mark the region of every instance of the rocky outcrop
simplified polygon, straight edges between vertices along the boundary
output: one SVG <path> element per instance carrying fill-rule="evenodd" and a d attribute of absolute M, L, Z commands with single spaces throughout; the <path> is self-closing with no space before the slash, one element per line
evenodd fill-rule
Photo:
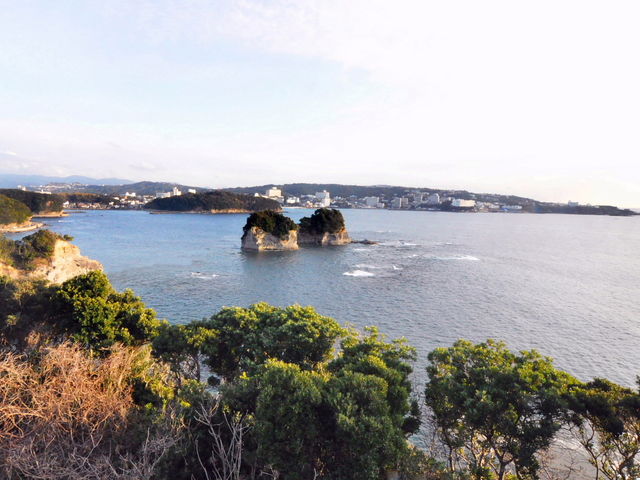
<path fill-rule="evenodd" d="M 55 245 L 53 254 L 49 260 L 41 259 L 36 262 L 35 268 L 27 271 L 17 269 L 13 267 L 0 263 L 0 276 L 7 276 L 14 279 L 41 280 L 46 280 L 53 283 L 61 283 L 78 275 L 84 274 L 96 270 L 102 270 L 103 266 L 100 262 L 81 255 L 78 247 L 64 240 L 58 240 Z"/>
<path fill-rule="evenodd" d="M 298 232 L 295 230 L 291 230 L 282 238 L 274 235 L 254 226 L 247 230 L 242 237 L 242 249 L 249 251 L 273 251 L 298 250 Z"/>
<path fill-rule="evenodd" d="M 344 228 L 336 233 L 325 232 L 320 234 L 300 232 L 298 239 L 298 243 L 301 245 L 331 246 L 345 245 L 353 242 L 352 241 L 346 229 Z"/>

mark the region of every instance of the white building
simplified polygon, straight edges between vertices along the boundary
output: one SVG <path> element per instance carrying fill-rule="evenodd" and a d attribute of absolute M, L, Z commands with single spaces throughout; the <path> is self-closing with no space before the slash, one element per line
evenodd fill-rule
<path fill-rule="evenodd" d="M 325 190 L 324 190 L 320 192 L 316 192 L 316 199 L 319 204 L 323 207 L 329 207 L 331 202 L 330 195 L 330 193 Z"/>
<path fill-rule="evenodd" d="M 434 193 L 430 195 L 429 195 L 426 201 L 427 204 L 430 205 L 438 205 L 441 203 L 440 196 L 438 193 Z"/>
<path fill-rule="evenodd" d="M 136 193 L 134 192 L 126 192 L 124 195 L 125 198 L 131 197 L 134 198 L 136 197 Z"/>
<path fill-rule="evenodd" d="M 380 202 L 379 201 L 379 197 L 364 197 L 363 200 L 366 206 L 369 207 L 373 207 L 373 208 L 377 207 Z"/>
<path fill-rule="evenodd" d="M 156 192 L 155 197 L 156 198 L 167 198 L 171 197 L 171 192 Z"/>
<path fill-rule="evenodd" d="M 404 208 L 408 207 L 408 198 L 406 197 L 396 197 L 392 199 L 391 204 L 391 208 L 396 209 Z"/>
<path fill-rule="evenodd" d="M 266 190 L 265 195 L 269 198 L 275 198 L 282 197 L 282 193 L 281 189 L 274 186 Z"/>
<path fill-rule="evenodd" d="M 191 194 L 196 194 L 197 192 L 197 190 L 195 189 L 190 189 L 192 188 L 188 189 L 188 193 Z"/>
<path fill-rule="evenodd" d="M 172 191 L 170 195 L 171 196 L 178 196 L 182 195 L 182 193 L 177 187 L 173 187 Z"/>
<path fill-rule="evenodd" d="M 285 203 L 290 205 L 294 205 L 300 203 L 300 199 L 299 197 L 291 196 L 289 197 L 287 197 Z"/>
<path fill-rule="evenodd" d="M 463 208 L 472 208 L 476 206 L 476 204 L 475 200 L 453 199 L 451 203 L 452 207 Z"/>

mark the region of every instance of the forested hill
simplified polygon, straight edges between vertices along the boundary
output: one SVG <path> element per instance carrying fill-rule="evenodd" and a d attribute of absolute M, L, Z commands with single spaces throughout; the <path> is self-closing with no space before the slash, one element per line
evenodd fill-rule
<path fill-rule="evenodd" d="M 175 187 L 184 192 L 189 189 L 193 189 L 200 193 L 211 189 L 205 188 L 188 186 L 176 183 L 143 181 L 141 182 L 124 184 L 122 185 L 71 185 L 66 188 L 58 189 L 57 191 L 72 193 L 90 193 L 114 196 L 118 196 L 123 195 L 127 192 L 134 192 L 138 195 L 154 195 L 159 192 L 166 192 L 170 191 Z"/>
<path fill-rule="evenodd" d="M 319 191 L 326 190 L 330 192 L 332 197 L 341 197 L 346 198 L 353 196 L 360 198 L 370 196 L 386 198 L 401 197 L 413 191 L 418 191 L 426 193 L 437 193 L 441 195 L 464 199 L 473 199 L 492 202 L 497 201 L 510 204 L 533 205 L 536 201 L 529 198 L 512 195 L 507 195 L 480 193 L 475 193 L 464 190 L 451 190 L 418 187 L 379 185 L 368 186 L 337 184 L 305 183 L 293 183 L 291 184 L 272 184 L 248 187 L 237 187 L 223 189 L 231 192 L 248 194 L 263 193 L 274 185 L 280 186 L 284 194 L 293 196 L 312 195 Z"/>
<path fill-rule="evenodd" d="M 203 193 L 187 194 L 165 198 L 159 198 L 152 201 L 145 205 L 146 209 L 165 211 L 188 212 L 242 211 L 245 212 L 254 212 L 264 210 L 270 210 L 281 211 L 281 206 L 275 201 L 270 199 L 259 197 L 222 191 L 211 191 Z"/>
<path fill-rule="evenodd" d="M 63 208 L 63 200 L 60 196 L 52 194 L 44 194 L 16 189 L 0 189 L 0 194 L 18 201 L 27 206 L 34 215 L 60 212 Z"/>

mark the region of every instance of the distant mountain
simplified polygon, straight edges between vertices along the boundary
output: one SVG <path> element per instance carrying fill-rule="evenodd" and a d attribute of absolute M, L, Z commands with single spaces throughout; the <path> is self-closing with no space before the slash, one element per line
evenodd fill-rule
<path fill-rule="evenodd" d="M 63 177 L 36 175 L 0 174 L 0 188 L 15 188 L 19 185 L 30 186 L 38 186 L 56 183 L 72 183 L 102 185 L 118 185 L 132 183 L 128 180 L 115 178 L 107 178 L 99 179 L 82 176 L 71 176 Z"/>

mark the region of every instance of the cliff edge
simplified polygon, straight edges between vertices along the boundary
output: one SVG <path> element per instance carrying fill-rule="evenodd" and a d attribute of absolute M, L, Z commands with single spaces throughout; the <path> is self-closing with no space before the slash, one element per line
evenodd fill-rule
<path fill-rule="evenodd" d="M 243 232 L 241 249 L 251 251 L 273 251 L 298 250 L 298 234 L 297 230 L 289 230 L 287 234 L 282 236 L 277 236 L 267 232 L 258 227 L 254 226 Z"/>
<path fill-rule="evenodd" d="M 97 261 L 81 255 L 79 248 L 67 241 L 58 238 L 53 246 L 53 250 L 49 258 L 35 258 L 29 268 L 19 268 L 0 261 L 0 276 L 7 276 L 16 280 L 46 280 L 52 283 L 62 283 L 71 278 L 83 274 L 96 270 L 103 270 L 102 264 Z"/>
<path fill-rule="evenodd" d="M 345 227 L 341 230 L 334 233 L 327 232 L 319 233 L 310 233 L 301 231 L 298 237 L 298 243 L 301 245 L 334 246 L 346 245 L 352 242 L 352 241 Z"/>

